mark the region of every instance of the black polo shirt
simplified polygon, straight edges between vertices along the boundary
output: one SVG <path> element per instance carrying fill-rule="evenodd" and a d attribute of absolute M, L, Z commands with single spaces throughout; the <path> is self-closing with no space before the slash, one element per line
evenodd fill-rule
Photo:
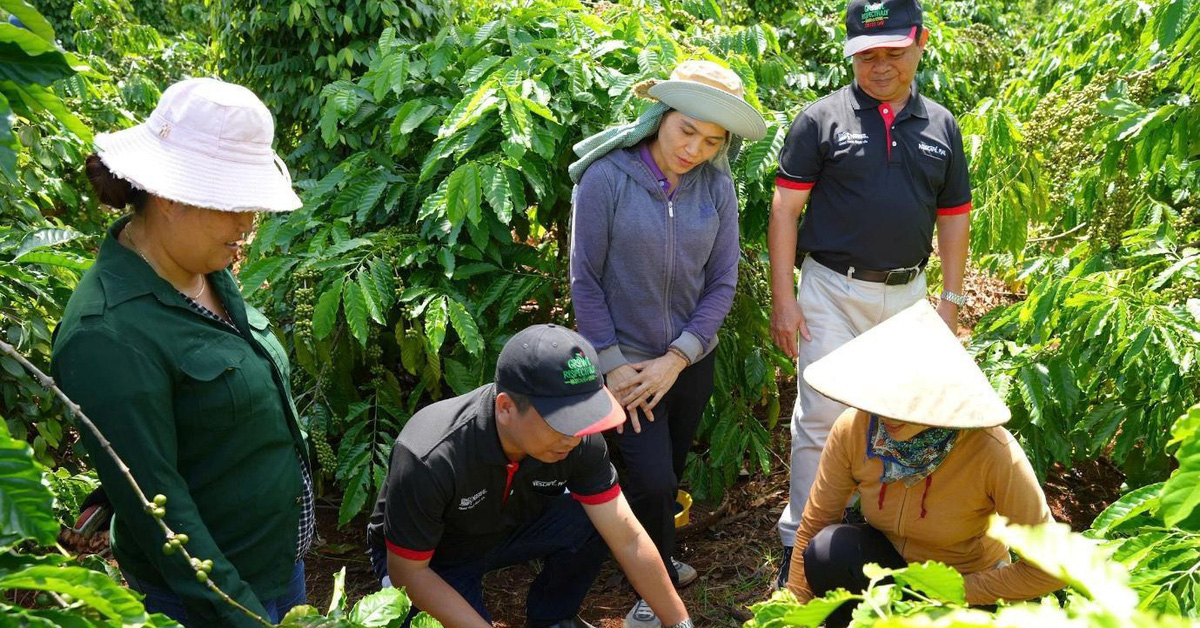
<path fill-rule="evenodd" d="M 368 528 L 368 542 L 375 547 L 385 544 L 388 550 L 406 559 L 453 563 L 480 557 L 521 526 L 536 521 L 551 500 L 569 491 L 576 500 L 586 504 L 600 504 L 615 498 L 620 492 L 615 469 L 609 460 L 605 442 L 601 434 L 588 435 L 564 460 L 548 465 L 528 456 L 518 463 L 508 460 L 501 446 L 495 420 L 495 387 L 491 383 L 466 394 L 430 405 L 417 413 L 407 423 L 394 443 L 388 472 Z"/>
<path fill-rule="evenodd" d="M 929 256 L 936 216 L 970 212 L 971 192 L 961 133 L 950 111 L 919 94 L 914 82 L 908 103 L 898 114 L 889 104 L 878 102 L 853 83 L 811 104 L 793 122 L 781 152 L 776 186 L 794 189 L 811 189 L 808 207 L 800 226 L 798 250 L 838 263 L 881 270 L 914 266 Z"/>

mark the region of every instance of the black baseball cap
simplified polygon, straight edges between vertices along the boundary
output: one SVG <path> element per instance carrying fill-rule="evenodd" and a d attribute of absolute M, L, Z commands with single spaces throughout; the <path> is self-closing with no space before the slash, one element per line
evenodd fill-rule
<path fill-rule="evenodd" d="M 542 324 L 528 327 L 515 334 L 504 346 L 497 361 L 495 383 L 505 390 L 527 396 L 536 410 L 554 430 L 569 436 L 585 436 L 615 427 L 625 420 L 625 410 L 604 385 L 603 376 L 597 369 L 598 359 L 594 348 L 578 333 L 558 325 Z"/>
<path fill-rule="evenodd" d="M 850 0 L 847 5 L 845 19 L 847 36 L 844 46 L 844 55 L 848 57 L 868 49 L 882 47 L 906 47 L 913 44 L 921 33 L 922 25 L 922 10 L 918 0 L 879 0 L 874 2 L 867 0 Z"/>

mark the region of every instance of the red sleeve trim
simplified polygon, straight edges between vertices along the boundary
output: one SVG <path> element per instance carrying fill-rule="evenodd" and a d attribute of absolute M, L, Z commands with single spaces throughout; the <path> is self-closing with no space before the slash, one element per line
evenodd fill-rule
<path fill-rule="evenodd" d="M 937 213 L 940 216 L 945 216 L 965 214 L 970 212 L 972 208 L 972 202 L 968 201 L 967 203 L 958 206 L 946 208 L 938 208 Z"/>
<path fill-rule="evenodd" d="M 775 181 L 776 186 L 796 190 L 810 190 L 815 186 L 816 182 L 798 182 L 786 179 L 778 175 Z"/>
<path fill-rule="evenodd" d="M 581 495 L 572 493 L 572 497 L 577 501 L 586 505 L 597 505 L 609 502 L 617 497 L 621 492 L 619 484 L 614 484 L 612 487 L 603 492 L 593 495 Z"/>
<path fill-rule="evenodd" d="M 417 551 L 401 547 L 385 540 L 385 543 L 388 550 L 400 557 L 408 560 L 419 561 L 429 560 L 434 554 L 434 550 L 424 551 Z"/>

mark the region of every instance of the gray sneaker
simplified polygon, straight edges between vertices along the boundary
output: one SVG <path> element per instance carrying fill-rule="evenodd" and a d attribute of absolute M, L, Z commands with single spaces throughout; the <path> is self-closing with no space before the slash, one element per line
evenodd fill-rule
<path fill-rule="evenodd" d="M 698 578 L 698 573 L 695 568 L 672 557 L 671 561 L 677 573 L 678 579 L 678 586 L 681 588 L 690 584 Z"/>
<path fill-rule="evenodd" d="M 630 611 L 625 617 L 623 623 L 623 628 L 661 628 L 662 624 L 648 604 L 644 599 L 639 599 Z"/>

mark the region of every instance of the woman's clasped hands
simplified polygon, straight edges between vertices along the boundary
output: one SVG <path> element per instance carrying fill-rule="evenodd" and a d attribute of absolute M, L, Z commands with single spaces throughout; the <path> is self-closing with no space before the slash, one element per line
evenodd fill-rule
<path fill-rule="evenodd" d="M 621 365 L 607 374 L 607 384 L 611 392 L 627 411 L 634 433 L 640 433 L 641 426 L 638 416 L 639 409 L 648 422 L 654 420 L 653 409 L 671 388 L 682 370 L 688 365 L 685 359 L 673 352 L 668 352 L 662 356 L 649 360 Z M 623 433 L 624 425 L 616 427 L 618 433 Z"/>

